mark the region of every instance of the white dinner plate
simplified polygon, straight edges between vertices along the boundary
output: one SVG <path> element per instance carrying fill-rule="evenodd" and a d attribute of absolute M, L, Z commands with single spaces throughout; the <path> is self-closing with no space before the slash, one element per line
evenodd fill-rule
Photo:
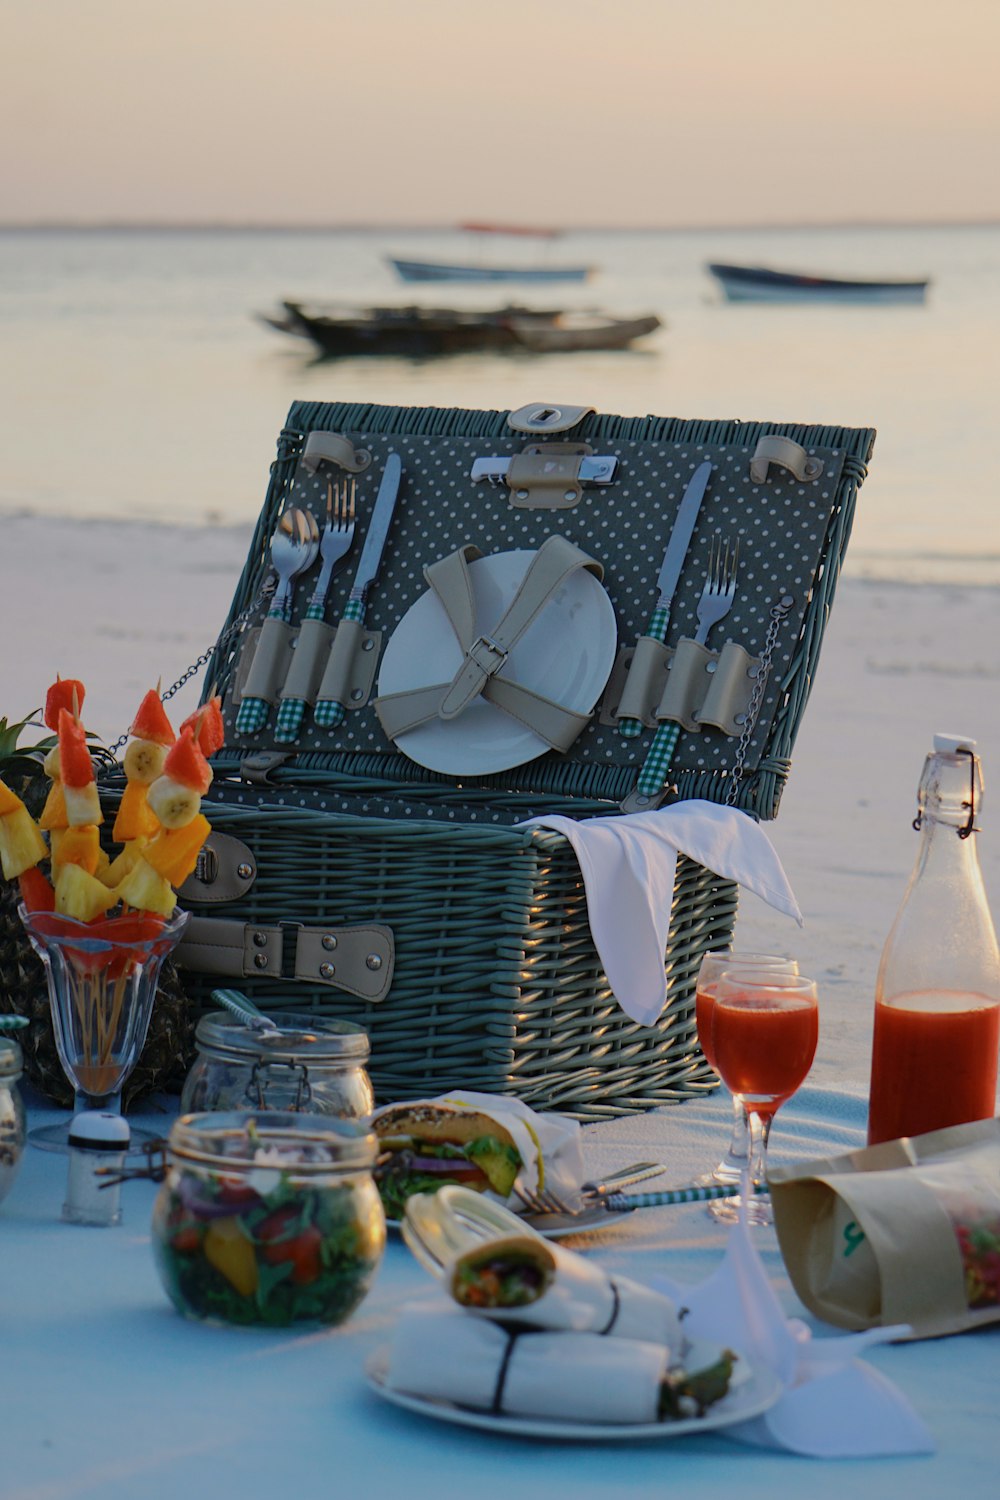
<path fill-rule="evenodd" d="M 609 1212 L 600 1207 L 579 1216 L 572 1216 L 556 1214 L 518 1214 L 525 1224 L 546 1239 L 558 1240 L 576 1235 L 598 1232 L 615 1227 L 626 1221 L 635 1210 L 631 1209 L 624 1212 Z M 386 1218 L 387 1229 L 400 1231 L 402 1226 L 399 1220 Z"/>
<path fill-rule="evenodd" d="M 617 649 L 617 628 L 613 606 L 600 580 L 581 568 L 566 579 L 515 645 L 498 674 L 577 712 L 588 713 L 594 708 L 610 676 Z M 414 762 L 432 770 L 452 776 L 489 774 L 531 761 L 550 748 L 540 735 L 480 696 L 452 720 L 436 719 L 400 735 L 394 743 Z M 463 662 L 463 654 L 441 602 L 430 589 L 408 609 L 386 645 L 377 687 L 381 696 L 450 682 Z M 475 602 L 477 634 L 491 635 L 511 603 L 535 554 L 532 550 L 518 550 L 475 559 L 468 567 Z"/>
<path fill-rule="evenodd" d="M 628 1442 L 669 1439 L 721 1429 L 760 1415 L 777 1401 L 783 1389 L 779 1378 L 766 1368 L 752 1369 L 742 1358 L 735 1368 L 731 1387 L 726 1396 L 700 1417 L 653 1423 L 615 1424 L 497 1415 L 440 1399 L 422 1397 L 390 1388 L 387 1384 L 388 1348 L 375 1349 L 366 1362 L 365 1371 L 369 1386 L 384 1399 L 400 1407 L 429 1418 L 509 1436 L 545 1438 L 579 1442 L 598 1440 Z"/>

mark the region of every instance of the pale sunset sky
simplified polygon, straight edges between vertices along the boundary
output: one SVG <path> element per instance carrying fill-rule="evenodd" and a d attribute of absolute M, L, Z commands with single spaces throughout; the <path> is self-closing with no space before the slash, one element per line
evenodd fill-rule
<path fill-rule="evenodd" d="M 513 223 L 609 227 L 1000 219 L 1000 0 L 523 0 L 155 0 L 0 0 L 0 219 L 1 223 L 444 224 L 471 218 Z"/>

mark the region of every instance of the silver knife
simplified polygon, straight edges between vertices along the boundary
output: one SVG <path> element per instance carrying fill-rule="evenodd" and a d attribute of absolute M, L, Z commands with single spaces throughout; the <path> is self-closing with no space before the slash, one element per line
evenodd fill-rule
<path fill-rule="evenodd" d="M 661 642 L 665 641 L 673 599 L 688 551 L 693 532 L 712 471 L 712 461 L 706 460 L 695 470 L 688 483 L 674 523 L 657 580 L 657 603 L 649 622 L 646 634 Z M 619 719 L 619 732 L 625 737 L 631 738 L 639 735 L 643 727 L 639 720 L 631 718 Z"/>
<path fill-rule="evenodd" d="M 380 484 L 353 585 L 342 615 L 342 621 L 364 622 L 368 589 L 377 581 L 384 547 L 391 525 L 401 482 L 402 470 L 399 454 L 392 452 L 386 459 Z M 342 723 L 346 714 L 345 706 L 332 700 L 319 700 L 314 709 L 314 721 L 323 728 L 335 727 Z"/>

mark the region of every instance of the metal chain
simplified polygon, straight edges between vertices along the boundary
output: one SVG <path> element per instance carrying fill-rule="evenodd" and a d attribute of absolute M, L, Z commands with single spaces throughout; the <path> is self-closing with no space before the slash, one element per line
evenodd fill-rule
<path fill-rule="evenodd" d="M 243 629 L 258 605 L 259 594 L 244 610 L 227 630 L 222 633 L 216 642 L 199 656 L 167 690 L 161 693 L 161 702 L 166 703 L 193 677 L 206 665 L 213 655 L 224 650 L 232 638 Z M 117 759 L 118 752 L 128 741 L 130 731 L 126 730 L 108 749 L 108 753 Z"/>
<path fill-rule="evenodd" d="M 746 758 L 762 702 L 778 633 L 782 623 L 789 613 L 795 602 L 792 594 L 784 594 L 770 610 L 770 620 L 743 728 L 734 759 L 733 767 L 724 805 L 734 806 L 743 776 Z"/>

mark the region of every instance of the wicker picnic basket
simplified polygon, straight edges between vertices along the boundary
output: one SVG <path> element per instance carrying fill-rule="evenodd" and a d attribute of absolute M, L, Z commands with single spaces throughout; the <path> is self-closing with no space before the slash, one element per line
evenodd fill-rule
<path fill-rule="evenodd" d="M 196 918 L 179 959 L 198 1007 L 210 1010 L 213 986 L 236 986 L 265 1010 L 339 1016 L 362 1024 L 371 1038 L 371 1073 L 379 1101 L 461 1088 L 516 1094 L 532 1106 L 594 1119 L 679 1101 L 717 1085 L 696 1043 L 693 983 L 704 951 L 730 941 L 738 905 L 735 886 L 684 857 L 678 864 L 666 965 L 669 1001 L 654 1027 L 630 1022 L 611 992 L 592 941 L 579 867 L 567 839 L 552 830 L 515 826 L 528 817 L 553 812 L 584 818 L 694 797 L 729 803 L 765 820 L 776 814 L 874 439 L 873 431 L 817 426 L 621 417 L 547 406 L 507 412 L 297 402 L 289 413 L 249 554 L 206 677 L 206 691 L 221 692 L 228 732 L 206 808 L 214 833 L 197 871 L 180 894 Z M 425 589 L 424 565 L 471 542 L 485 558 L 510 549 L 537 549 L 556 533 L 601 563 L 617 626 L 618 658 L 608 686 L 572 746 L 499 771 L 456 774 L 425 768 L 385 738 L 374 678 L 391 636 Z M 275 713 L 257 730 L 238 729 L 252 658 L 271 604 L 270 540 L 282 513 L 294 502 L 322 519 L 334 486 L 355 481 L 357 542 L 327 601 L 327 619 L 349 619 L 348 594 L 379 480 L 390 452 L 402 457 L 403 486 L 361 632 L 373 660 L 340 725 L 325 727 L 307 710 L 293 742 L 278 737 Z M 646 632 L 660 564 L 690 474 L 708 458 L 713 472 L 674 596 L 665 651 L 692 632 L 710 552 L 739 538 L 739 583 L 721 638 L 739 644 L 749 664 L 744 713 L 726 730 L 693 721 L 680 733 L 662 793 L 635 801 L 636 781 L 658 732 L 653 708 L 643 709 L 643 733 L 626 739 L 617 715 L 635 641 Z M 293 643 L 307 612 L 315 571 L 294 597 L 288 633 Z M 612 460 L 613 481 L 588 482 L 587 456 Z M 469 478 L 483 459 L 507 472 L 475 485 Z"/>

